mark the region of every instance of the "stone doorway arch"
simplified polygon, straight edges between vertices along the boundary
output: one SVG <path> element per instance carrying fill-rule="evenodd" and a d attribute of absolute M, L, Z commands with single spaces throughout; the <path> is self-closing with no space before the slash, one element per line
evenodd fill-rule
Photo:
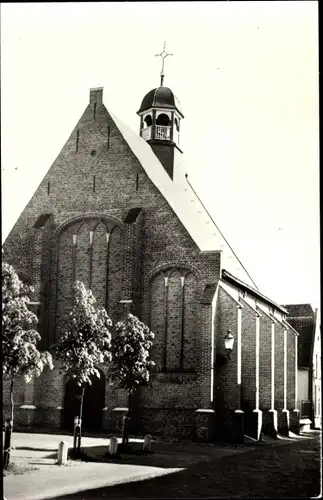
<path fill-rule="evenodd" d="M 100 369 L 100 378 L 93 376 L 91 377 L 92 385 L 87 384 L 85 388 L 83 404 L 82 431 L 91 432 L 99 432 L 102 430 L 103 410 L 105 403 L 105 387 L 106 383 L 104 374 Z M 79 415 L 81 392 L 81 388 L 76 383 L 74 379 L 70 379 L 66 381 L 65 388 L 64 407 L 63 428 L 70 431 L 73 431 L 74 421 L 74 417 Z"/>

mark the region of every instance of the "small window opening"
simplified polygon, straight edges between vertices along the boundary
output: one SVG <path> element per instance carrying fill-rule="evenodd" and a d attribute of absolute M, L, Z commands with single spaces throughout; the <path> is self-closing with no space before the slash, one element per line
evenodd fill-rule
<path fill-rule="evenodd" d="M 109 150 L 110 146 L 110 126 L 108 126 L 108 133 L 107 146 L 107 150 Z"/>
<path fill-rule="evenodd" d="M 96 118 L 96 109 L 97 103 L 94 103 L 93 112 L 93 117 L 95 121 Z"/>
<path fill-rule="evenodd" d="M 76 139 L 76 152 L 78 152 L 79 146 L 79 130 L 77 130 Z"/>
<path fill-rule="evenodd" d="M 169 116 L 164 113 L 163 113 L 159 115 L 156 121 L 156 125 L 164 126 L 168 126 L 170 123 Z"/>
<path fill-rule="evenodd" d="M 96 177 L 94 174 L 93 179 L 93 192 L 95 192 L 96 186 Z"/>
<path fill-rule="evenodd" d="M 47 191 L 48 196 L 50 193 L 50 183 L 48 180 Z"/>
<path fill-rule="evenodd" d="M 136 191 L 138 191 L 139 187 L 139 175 L 137 172 L 136 177 Z"/>
<path fill-rule="evenodd" d="M 146 127 L 150 127 L 152 124 L 152 119 L 150 115 L 148 115 L 144 118 L 144 122 L 146 126 Z"/>

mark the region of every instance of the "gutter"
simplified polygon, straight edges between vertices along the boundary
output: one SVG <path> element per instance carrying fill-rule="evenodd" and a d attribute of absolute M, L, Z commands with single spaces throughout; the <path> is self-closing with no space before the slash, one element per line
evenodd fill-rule
<path fill-rule="evenodd" d="M 279 305 L 258 291 L 254 289 L 247 284 L 243 282 L 239 279 L 232 275 L 227 271 L 223 269 L 222 272 L 222 279 L 232 283 L 239 287 L 245 291 L 249 292 L 250 295 L 256 298 L 260 299 L 267 304 L 282 312 L 284 315 L 288 315 L 288 311 L 283 306 Z"/>

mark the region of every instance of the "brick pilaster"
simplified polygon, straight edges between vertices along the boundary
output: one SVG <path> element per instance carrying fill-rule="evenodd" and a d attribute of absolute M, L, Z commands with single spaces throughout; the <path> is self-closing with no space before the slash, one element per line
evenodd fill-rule
<path fill-rule="evenodd" d="M 134 220 L 129 216 L 129 220 L 125 219 L 125 231 L 126 229 L 125 240 L 124 267 L 122 289 L 122 305 L 124 313 L 131 312 L 139 317 L 141 316 L 140 301 L 140 293 L 141 249 L 141 244 L 142 240 L 141 236 L 143 221 L 143 215 L 140 209 Z"/>

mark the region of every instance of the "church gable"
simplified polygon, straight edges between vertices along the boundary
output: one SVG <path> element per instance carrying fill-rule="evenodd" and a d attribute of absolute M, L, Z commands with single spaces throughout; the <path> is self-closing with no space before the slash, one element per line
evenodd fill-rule
<path fill-rule="evenodd" d="M 71 300 L 71 288 L 74 280 L 79 279 L 91 288 L 99 303 L 105 307 L 114 320 L 123 312 L 120 302 L 132 303 L 138 315 L 145 311 L 143 319 L 147 320 L 147 309 L 146 276 L 156 273 L 161 263 L 172 262 L 176 269 L 192 266 L 202 272 L 202 287 L 207 280 L 217 280 L 220 272 L 220 254 L 202 255 L 198 246 L 168 201 L 147 171 L 147 160 L 166 177 L 166 185 L 172 182 L 149 146 L 139 136 L 138 138 L 148 150 L 144 166 L 130 143 L 120 130 L 115 118 L 109 114 L 102 102 L 102 89 L 95 89 L 90 91 L 90 102 L 69 138 L 15 225 L 4 245 L 4 258 L 17 267 L 18 271 L 30 273 L 35 289 L 35 300 L 41 301 L 40 326 L 48 345 L 56 339 L 55 335 L 65 327 Z M 195 318 L 193 304 L 195 296 L 190 284 L 196 277 L 192 274 L 185 278 L 185 292 L 182 299 L 176 286 L 181 284 L 181 278 L 175 284 L 170 280 L 170 320 L 174 323 L 169 327 L 171 334 L 167 342 L 173 342 L 172 335 L 182 335 L 182 340 L 175 345 L 185 344 L 186 354 L 180 354 L 180 347 L 172 363 L 172 369 L 183 367 L 187 370 L 193 369 L 192 356 L 194 342 L 185 337 L 193 327 Z M 184 326 L 175 325 L 176 319 L 172 309 L 177 307 L 176 297 L 185 302 Z M 184 356 L 184 361 L 178 361 L 178 356 Z"/>
<path fill-rule="evenodd" d="M 163 237 L 158 237 L 158 231 L 154 231 L 156 238 L 155 247 L 172 242 L 178 233 L 184 233 L 182 225 L 176 218 L 171 208 L 149 177 L 102 102 L 102 89 L 93 89 L 90 93 L 90 102 L 60 153 L 40 184 L 32 198 L 24 210 L 4 244 L 4 251 L 10 254 L 10 260 L 19 253 L 19 249 L 24 248 L 24 255 L 20 264 L 23 269 L 29 269 L 33 260 L 33 227 L 41 214 L 53 214 L 54 223 L 56 227 L 68 217 L 90 212 L 107 211 L 123 220 L 131 207 L 143 207 L 147 214 L 147 222 L 151 222 L 157 227 L 168 225 Z M 192 238 L 187 234 L 181 234 L 180 247 L 185 237 L 185 247 L 194 246 Z M 151 151 L 152 156 L 156 159 L 158 168 L 163 168 Z M 170 235 L 174 226 L 181 226 L 175 229 L 175 235 Z"/>

